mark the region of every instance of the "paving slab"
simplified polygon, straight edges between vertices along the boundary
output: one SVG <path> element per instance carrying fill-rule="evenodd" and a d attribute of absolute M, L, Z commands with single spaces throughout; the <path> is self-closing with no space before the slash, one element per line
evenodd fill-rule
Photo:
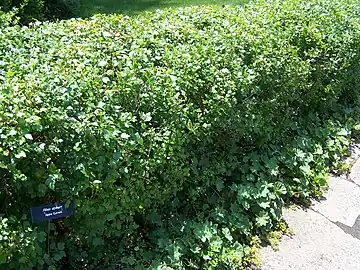
<path fill-rule="evenodd" d="M 332 221 L 336 222 L 337 221 L 347 225 L 352 226 L 360 214 L 360 187 L 359 187 L 347 179 L 346 176 L 341 176 L 339 177 L 331 177 L 329 180 L 329 188 L 326 194 L 326 200 L 322 200 L 319 202 L 315 202 L 310 208 L 325 216 Z"/>
<path fill-rule="evenodd" d="M 329 189 L 324 195 L 324 199 L 318 202 L 314 201 L 309 209 L 302 209 L 298 208 L 297 210 L 284 209 L 284 217 L 290 228 L 294 231 L 294 236 L 290 237 L 286 236 L 282 239 L 279 245 L 279 251 L 275 251 L 270 247 L 266 247 L 261 250 L 261 256 L 263 261 L 262 270 L 331 270 L 335 269 L 346 270 L 360 270 L 360 162 L 359 158 L 354 165 L 349 176 L 331 177 L 329 180 Z"/>
<path fill-rule="evenodd" d="M 355 184 L 359 187 L 360 187 L 360 162 L 356 162 L 354 165 L 348 178 L 349 178 L 349 180 Z"/>

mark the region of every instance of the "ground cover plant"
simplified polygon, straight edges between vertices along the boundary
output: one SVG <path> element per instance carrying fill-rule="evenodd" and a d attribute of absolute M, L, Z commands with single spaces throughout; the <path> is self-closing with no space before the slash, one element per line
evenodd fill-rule
<path fill-rule="evenodd" d="M 7 14 L 0 14 L 0 192 L 0 267 L 4 269 L 42 269 L 45 265 L 52 269 L 239 269 L 253 258 L 259 241 L 281 226 L 281 206 L 292 201 L 302 202 L 313 196 L 319 196 L 326 186 L 329 168 L 337 166 L 342 155 L 346 154 L 352 131 L 359 129 L 360 43 L 360 5 L 355 1 L 318 1 L 286 0 L 282 1 L 261 1 L 240 7 L 193 7 L 163 10 L 137 17 L 100 15 L 88 20 L 73 19 L 56 23 L 37 23 L 24 27 L 7 25 Z M 49 234 L 47 223 L 31 224 L 29 207 L 56 202 L 69 202 L 74 200 L 75 212 L 73 216 L 52 221 Z"/>

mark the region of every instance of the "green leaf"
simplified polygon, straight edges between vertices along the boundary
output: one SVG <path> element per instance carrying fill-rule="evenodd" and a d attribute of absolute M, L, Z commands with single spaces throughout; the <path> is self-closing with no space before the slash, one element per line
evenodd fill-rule
<path fill-rule="evenodd" d="M 105 67 L 107 65 L 107 61 L 103 60 L 101 60 L 100 62 L 99 60 L 98 66 L 103 67 Z"/>
<path fill-rule="evenodd" d="M 47 186 L 41 183 L 41 184 L 38 185 L 38 192 L 39 196 L 43 197 L 43 195 L 44 197 L 48 189 Z"/>
<path fill-rule="evenodd" d="M 103 77 L 102 79 L 103 83 L 107 84 L 108 83 L 111 81 L 109 77 Z"/>
<path fill-rule="evenodd" d="M 53 174 L 50 174 L 47 179 L 45 183 L 51 190 L 54 190 L 55 188 L 57 176 Z"/>
<path fill-rule="evenodd" d="M 147 122 L 151 121 L 152 118 L 150 112 L 146 113 L 145 113 L 141 115 L 141 119 L 145 122 Z"/>
<path fill-rule="evenodd" d="M 120 137 L 123 139 L 127 139 L 131 136 L 125 133 L 121 133 Z"/>
<path fill-rule="evenodd" d="M 307 163 L 306 165 L 300 166 L 300 170 L 306 175 L 309 175 L 311 171 L 311 169 L 309 165 Z"/>
<path fill-rule="evenodd" d="M 266 201 L 268 202 L 259 202 L 258 204 L 261 208 L 265 209 L 270 207 L 270 202 Z"/>
<path fill-rule="evenodd" d="M 224 186 L 223 181 L 219 180 L 217 181 L 216 182 L 216 187 L 219 192 L 224 188 Z"/>
<path fill-rule="evenodd" d="M 112 155 L 114 159 L 119 159 L 121 157 L 121 153 L 119 152 L 115 152 L 117 153 L 113 153 L 113 155 Z"/>
<path fill-rule="evenodd" d="M 268 215 L 265 215 L 264 213 L 264 215 L 256 217 L 256 225 L 259 227 L 263 227 L 267 225 L 269 221 L 269 219 Z"/>
<path fill-rule="evenodd" d="M 17 131 L 13 129 L 11 129 L 8 134 L 9 136 L 13 136 L 17 134 Z"/>
<path fill-rule="evenodd" d="M 337 135 L 341 136 L 345 136 L 349 135 L 349 132 L 344 128 L 340 129 L 337 133 Z"/>
<path fill-rule="evenodd" d="M 229 228 L 222 228 L 222 232 L 227 240 L 231 242 L 233 239 L 233 238 L 230 232 Z"/>
<path fill-rule="evenodd" d="M 25 134 L 25 136 L 24 137 L 29 140 L 33 140 L 33 138 L 31 134 Z"/>
<path fill-rule="evenodd" d="M 46 237 L 46 233 L 42 231 L 43 232 L 39 232 L 37 237 L 38 241 L 43 242 L 45 241 Z"/>
<path fill-rule="evenodd" d="M 22 158 L 26 158 L 27 157 L 25 152 L 23 151 L 18 152 L 15 156 L 15 158 L 19 159 Z"/>
<path fill-rule="evenodd" d="M 58 253 L 56 253 L 53 258 L 54 258 L 55 261 L 59 261 L 63 258 L 62 254 Z"/>
<path fill-rule="evenodd" d="M 66 245 L 62 242 L 59 242 L 57 245 L 58 250 L 64 250 L 65 246 Z"/>
<path fill-rule="evenodd" d="M 93 244 L 95 246 L 99 246 L 104 244 L 104 242 L 102 238 L 100 237 L 96 237 L 95 239 L 94 237 Z"/>

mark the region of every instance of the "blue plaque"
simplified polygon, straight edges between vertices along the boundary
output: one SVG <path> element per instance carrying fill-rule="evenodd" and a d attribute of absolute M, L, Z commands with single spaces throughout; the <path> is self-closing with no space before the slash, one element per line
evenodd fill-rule
<path fill-rule="evenodd" d="M 32 222 L 34 223 L 56 219 L 61 218 L 72 215 L 74 209 L 74 205 L 73 201 L 67 209 L 65 206 L 65 202 L 61 202 L 59 203 L 44 205 L 36 207 L 32 207 L 31 210 Z"/>

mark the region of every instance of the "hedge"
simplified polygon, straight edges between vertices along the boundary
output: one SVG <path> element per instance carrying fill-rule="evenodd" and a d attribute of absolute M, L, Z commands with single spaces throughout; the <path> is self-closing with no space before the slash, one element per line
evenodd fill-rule
<path fill-rule="evenodd" d="M 47 265 L 51 269 L 239 269 L 255 257 L 254 248 L 281 224 L 281 207 L 290 202 L 304 202 L 313 196 L 319 196 L 326 187 L 329 169 L 340 164 L 340 158 L 347 153 L 351 132 L 359 127 L 360 45 L 360 6 L 356 1 L 334 0 L 276 0 L 255 2 L 241 7 L 226 7 L 205 6 L 162 10 L 136 17 L 98 15 L 88 20 L 74 19 L 53 23 L 38 23 L 23 27 L 2 27 L 0 34 L 0 258 L 0 267 L 6 269 L 40 269 Z M 51 203 L 73 201 L 75 205 L 74 216 L 52 221 L 49 234 L 47 222 L 32 224 L 29 211 L 30 207 Z"/>

